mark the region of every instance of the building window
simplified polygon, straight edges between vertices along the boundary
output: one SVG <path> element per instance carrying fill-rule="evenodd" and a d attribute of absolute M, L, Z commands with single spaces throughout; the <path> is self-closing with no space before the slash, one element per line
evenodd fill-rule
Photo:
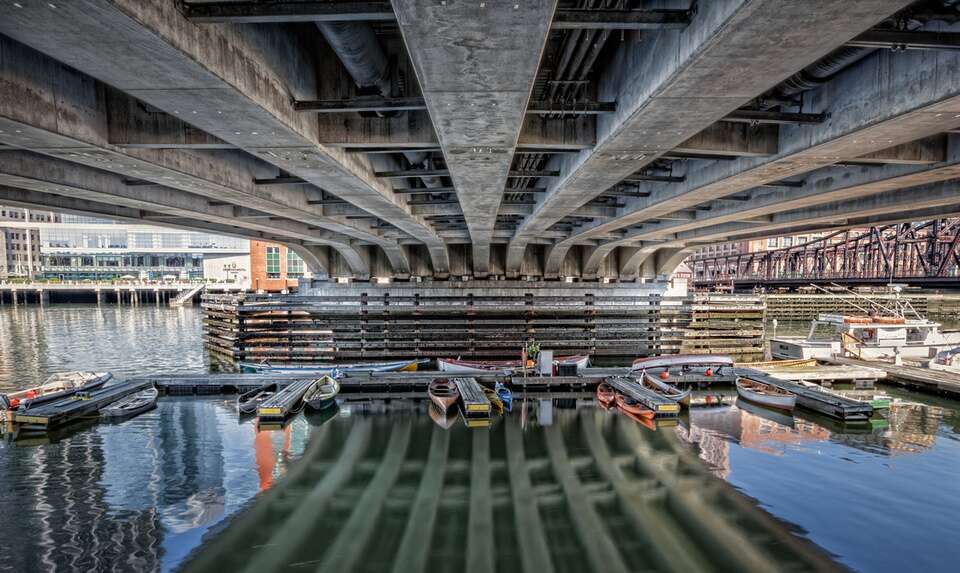
<path fill-rule="evenodd" d="M 776 248 L 778 245 L 778 238 L 768 238 L 767 245 L 768 247 L 772 248 Z"/>
<path fill-rule="evenodd" d="M 784 247 L 792 247 L 793 245 L 793 237 L 784 237 Z"/>
<path fill-rule="evenodd" d="M 268 278 L 280 278 L 280 247 L 266 247 L 266 273 Z"/>
<path fill-rule="evenodd" d="M 295 278 L 302 277 L 304 272 L 304 262 L 296 253 L 288 249 L 287 252 L 287 276 L 290 278 Z"/>

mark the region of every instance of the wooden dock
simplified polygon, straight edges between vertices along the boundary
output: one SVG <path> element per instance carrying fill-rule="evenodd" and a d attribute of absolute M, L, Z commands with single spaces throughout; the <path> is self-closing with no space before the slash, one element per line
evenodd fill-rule
<path fill-rule="evenodd" d="M 451 380 L 457 387 L 460 393 L 463 410 L 466 417 L 478 416 L 479 417 L 489 417 L 491 412 L 491 405 L 482 388 L 475 378 L 455 378 Z"/>
<path fill-rule="evenodd" d="M 865 420 L 871 416 L 874 409 L 867 403 L 805 387 L 795 383 L 775 377 L 768 373 L 759 370 L 747 368 L 736 368 L 739 375 L 789 391 L 797 396 L 797 405 L 836 419 L 847 421 Z"/>
<path fill-rule="evenodd" d="M 623 376 L 613 376 L 606 379 L 606 382 L 619 392 L 636 400 L 653 410 L 657 417 L 666 416 L 675 416 L 679 415 L 680 408 L 679 404 L 655 392 L 644 387 L 638 382 L 631 378 Z"/>
<path fill-rule="evenodd" d="M 909 366 L 899 366 L 879 362 L 865 361 L 849 358 L 842 358 L 836 357 L 827 361 L 832 363 L 853 366 L 880 369 L 886 373 L 886 381 L 900 385 L 924 391 L 956 397 L 960 397 L 960 376 L 949 372 Z"/>
<path fill-rule="evenodd" d="M 149 386 L 149 382 L 134 380 L 111 384 L 90 392 L 78 394 L 31 408 L 25 411 L 16 411 L 13 422 L 20 425 L 20 429 L 24 431 L 45 431 L 80 419 L 96 416 L 101 408 Z"/>
<path fill-rule="evenodd" d="M 878 368 L 854 365 L 841 365 L 820 365 L 812 367 L 777 368 L 763 368 L 762 371 L 776 378 L 789 381 L 797 381 L 801 380 L 819 383 L 851 383 L 857 385 L 867 382 L 872 383 L 887 377 L 887 373 L 883 370 Z"/>
<path fill-rule="evenodd" d="M 302 398 L 316 383 L 316 379 L 300 379 L 291 382 L 274 395 L 262 403 L 257 410 L 258 417 L 262 421 L 282 421 L 294 413 L 298 412 L 302 404 Z"/>

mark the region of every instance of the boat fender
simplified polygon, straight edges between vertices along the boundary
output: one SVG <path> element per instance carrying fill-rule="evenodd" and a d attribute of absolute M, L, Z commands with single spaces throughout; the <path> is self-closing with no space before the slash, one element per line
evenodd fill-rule
<path fill-rule="evenodd" d="M 663 380 L 665 380 L 669 379 L 670 375 L 668 370 L 664 370 L 659 374 L 659 378 Z"/>
<path fill-rule="evenodd" d="M 714 376 L 713 375 L 713 371 L 712 368 L 707 368 L 705 372 L 705 376 L 710 377 Z"/>
<path fill-rule="evenodd" d="M 33 390 L 28 390 L 26 394 L 27 399 L 33 399 L 37 397 L 37 392 Z"/>

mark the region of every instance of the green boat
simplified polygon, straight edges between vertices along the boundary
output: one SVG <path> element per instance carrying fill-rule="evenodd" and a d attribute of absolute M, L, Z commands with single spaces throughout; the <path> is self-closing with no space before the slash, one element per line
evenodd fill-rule
<path fill-rule="evenodd" d="M 322 410 L 336 404 L 336 397 L 340 389 L 339 383 L 333 378 L 329 376 L 324 376 L 316 381 L 313 387 L 304 395 L 303 400 L 310 409 L 315 410 Z"/>

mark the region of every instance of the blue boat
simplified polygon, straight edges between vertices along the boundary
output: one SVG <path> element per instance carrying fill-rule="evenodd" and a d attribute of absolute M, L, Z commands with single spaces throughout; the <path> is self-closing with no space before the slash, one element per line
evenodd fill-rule
<path fill-rule="evenodd" d="M 306 365 L 272 365 L 266 362 L 257 363 L 239 362 L 241 372 L 252 373 L 299 374 L 324 376 L 331 376 L 336 372 L 342 373 L 365 372 L 416 371 L 419 365 L 428 363 L 429 359 L 415 359 L 402 361 L 378 363 L 335 364 L 325 365 L 316 364 Z"/>
<path fill-rule="evenodd" d="M 495 385 L 495 392 L 502 402 L 504 410 L 508 411 L 508 412 L 512 410 L 512 392 L 502 382 L 497 382 Z"/>

